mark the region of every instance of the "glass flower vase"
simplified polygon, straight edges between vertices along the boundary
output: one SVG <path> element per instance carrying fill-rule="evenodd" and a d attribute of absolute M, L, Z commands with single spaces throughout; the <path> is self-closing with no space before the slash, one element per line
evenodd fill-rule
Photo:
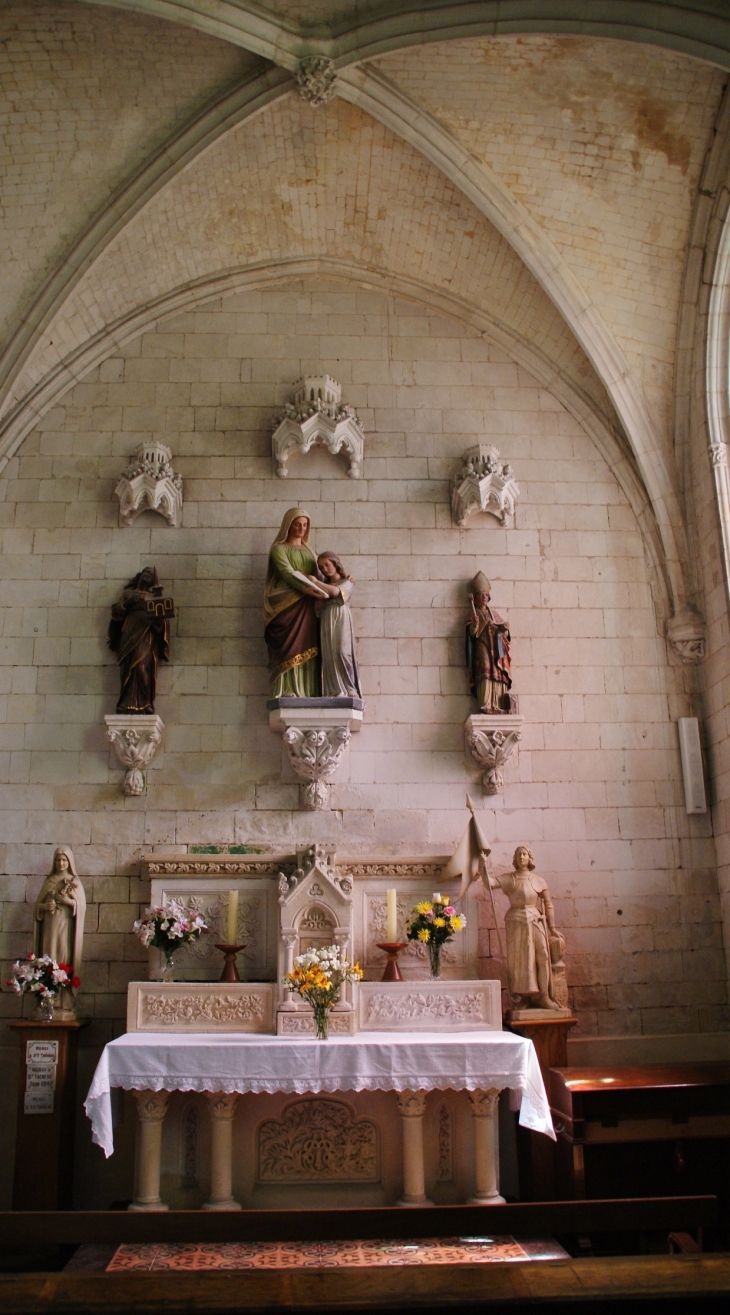
<path fill-rule="evenodd" d="M 53 994 L 47 993 L 38 1000 L 37 1013 L 39 1021 L 46 1022 L 53 1022 L 55 998 Z"/>
<path fill-rule="evenodd" d="M 175 964 L 174 959 L 174 953 L 165 954 L 165 960 L 162 971 L 162 982 L 168 982 L 174 979 Z"/>
<path fill-rule="evenodd" d="M 329 1006 L 322 1004 L 314 1004 L 313 1008 L 315 1027 L 315 1034 L 317 1039 L 322 1040 L 328 1039 Z"/>
<path fill-rule="evenodd" d="M 432 979 L 436 979 L 440 978 L 441 972 L 441 955 L 442 945 L 433 942 L 429 944 L 428 949 L 430 964 L 430 974 Z"/>

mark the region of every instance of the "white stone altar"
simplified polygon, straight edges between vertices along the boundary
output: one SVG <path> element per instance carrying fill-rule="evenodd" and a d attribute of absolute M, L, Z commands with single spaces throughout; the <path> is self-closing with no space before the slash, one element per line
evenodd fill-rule
<path fill-rule="evenodd" d="M 520 1123 L 553 1137 L 549 1107 L 533 1043 L 509 1033 L 483 1031 L 451 1034 L 378 1033 L 320 1041 L 303 1037 L 125 1034 L 105 1047 L 85 1103 L 94 1141 L 109 1155 L 113 1150 L 111 1090 L 116 1087 L 135 1091 L 139 1124 L 134 1210 L 168 1209 L 161 1195 L 161 1173 L 177 1158 L 194 1177 L 200 1161 L 201 1099 L 209 1111 L 208 1172 L 199 1173 L 206 1209 L 221 1210 L 310 1203 L 430 1205 L 427 1187 L 443 1184 L 477 1204 L 499 1204 L 498 1095 L 506 1087 L 519 1096 Z M 162 1152 L 163 1120 L 170 1134 L 166 1156 Z M 180 1096 L 174 1121 L 167 1113 L 177 1092 Z"/>
<path fill-rule="evenodd" d="M 406 940 L 406 921 L 415 904 L 439 890 L 456 900 L 459 883 L 441 880 L 445 859 L 338 858 L 333 850 L 314 844 L 292 856 L 229 851 L 148 854 L 142 862 L 155 906 L 173 897 L 204 916 L 210 930 L 175 957 L 177 980 L 160 982 L 160 952 L 150 950 L 150 981 L 129 984 L 127 1034 L 106 1048 L 86 1104 L 98 1143 L 111 1151 L 110 1092 L 115 1086 L 135 1090 L 139 1134 L 134 1208 L 281 1206 L 405 1204 L 499 1201 L 497 1113 L 500 1089 L 521 1093 L 523 1123 L 552 1134 L 540 1069 L 531 1043 L 501 1031 L 501 984 L 477 977 L 477 902 L 466 906 L 467 928 L 443 948 L 443 978 L 432 981 L 425 947 L 410 942 L 400 957 L 403 982 L 383 982 L 387 889 L 397 888 L 398 939 Z M 364 980 L 345 989 L 330 1016 L 329 1041 L 316 1042 L 310 1005 L 285 990 L 282 980 L 299 952 L 333 942 L 364 969 Z M 222 957 L 215 944 L 225 939 L 229 891 L 238 890 L 239 983 L 220 983 Z"/>

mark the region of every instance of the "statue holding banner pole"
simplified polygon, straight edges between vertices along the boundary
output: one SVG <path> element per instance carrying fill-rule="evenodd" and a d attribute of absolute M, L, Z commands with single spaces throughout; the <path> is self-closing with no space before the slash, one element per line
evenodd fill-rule
<path fill-rule="evenodd" d="M 555 925 L 553 904 L 548 885 L 536 872 L 532 854 L 528 846 L 517 846 L 511 871 L 494 876 L 489 873 L 487 859 L 491 851 L 475 816 L 471 800 L 466 796 L 471 815 L 465 832 L 452 858 L 441 873 L 444 879 L 461 876 L 462 882 L 459 899 L 463 898 L 474 881 L 481 877 L 489 893 L 502 959 L 506 961 L 509 992 L 521 1007 L 511 1016 L 533 1014 L 536 1010 L 569 1015 L 567 988 L 563 958 L 565 942 Z M 493 892 L 498 887 L 509 899 L 509 908 L 505 917 L 506 957 L 499 931 Z"/>

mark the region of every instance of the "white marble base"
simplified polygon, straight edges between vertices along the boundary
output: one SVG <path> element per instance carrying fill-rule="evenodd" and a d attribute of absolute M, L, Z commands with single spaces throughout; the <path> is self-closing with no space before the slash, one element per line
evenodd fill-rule
<path fill-rule="evenodd" d="M 459 1032 L 480 1030 L 502 1030 L 500 982 L 492 980 L 459 981 L 439 980 L 390 982 L 361 982 L 357 988 L 358 1023 L 360 1031 L 396 1031 Z"/>
<path fill-rule="evenodd" d="M 309 1009 L 292 1011 L 281 1009 L 276 1014 L 276 1034 L 284 1036 L 315 1036 L 315 1027 L 313 1014 Z M 328 1029 L 328 1036 L 347 1036 L 356 1035 L 358 1030 L 357 1023 L 357 1017 L 354 1011 L 332 1011 L 329 1016 Z"/>
<path fill-rule="evenodd" d="M 274 1030 L 274 1011 L 277 991 L 274 983 L 170 982 L 141 981 L 130 983 L 128 989 L 127 1032 L 196 1032 L 211 1033 L 238 1032 L 272 1034 Z"/>

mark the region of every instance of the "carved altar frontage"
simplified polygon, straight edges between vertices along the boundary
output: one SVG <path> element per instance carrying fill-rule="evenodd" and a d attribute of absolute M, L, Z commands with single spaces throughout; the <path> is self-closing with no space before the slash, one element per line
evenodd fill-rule
<path fill-rule="evenodd" d="M 444 947 L 442 978 L 431 980 L 426 949 L 411 941 L 401 958 L 402 982 L 383 981 L 387 889 L 397 889 L 398 939 L 405 940 L 406 920 L 416 903 L 458 883 L 440 881 L 443 860 L 344 859 L 317 845 L 295 855 L 262 855 L 241 852 L 150 854 L 144 860 L 154 906 L 173 898 L 202 914 L 210 930 L 176 956 L 176 981 L 162 981 L 159 951 L 150 950 L 150 979 L 129 984 L 127 1033 L 105 1049 L 86 1104 L 97 1142 L 111 1153 L 111 1090 L 118 1085 L 134 1092 L 138 1123 L 137 1164 L 133 1209 L 274 1207 L 499 1202 L 498 1092 L 509 1087 L 522 1103 L 521 1121 L 552 1135 L 541 1075 L 531 1043 L 502 1031 L 500 983 L 477 978 L 477 917 L 469 907 L 465 931 Z M 331 1014 L 328 1042 L 315 1041 L 311 1006 L 286 991 L 281 981 L 299 953 L 332 943 L 365 970 L 363 982 L 348 985 Z M 239 982 L 222 982 L 220 951 L 230 891 L 238 891 Z"/>

